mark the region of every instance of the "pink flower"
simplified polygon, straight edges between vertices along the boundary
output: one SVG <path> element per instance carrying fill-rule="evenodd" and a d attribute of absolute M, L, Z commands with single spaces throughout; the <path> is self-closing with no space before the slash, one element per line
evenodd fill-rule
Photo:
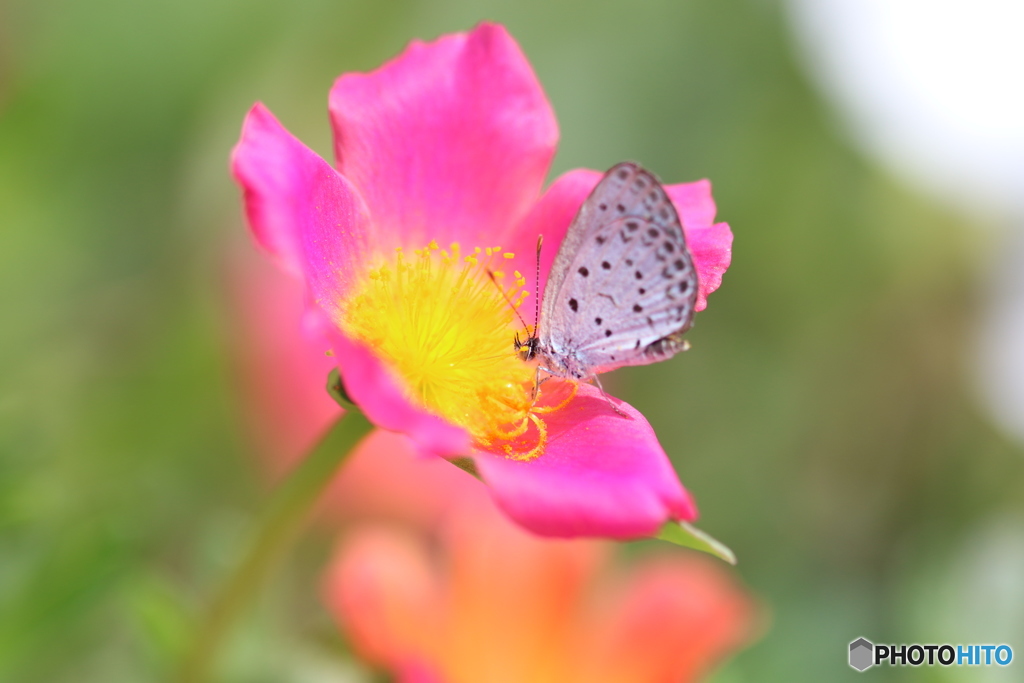
<path fill-rule="evenodd" d="M 399 681 L 465 682 L 576 681 L 591 683 L 683 683 L 700 679 L 726 656 L 752 639 L 755 619 L 753 603 L 720 566 L 700 556 L 681 552 L 641 559 L 627 570 L 611 570 L 611 545 L 601 541 L 555 541 L 526 534 L 497 515 L 488 501 L 466 495 L 458 501 L 466 507 L 445 519 L 438 546 L 422 535 L 398 532 L 394 527 L 363 527 L 343 541 L 323 583 L 326 602 L 361 657 L 394 673 Z"/>
<path fill-rule="evenodd" d="M 370 74 L 343 74 L 330 93 L 330 109 L 338 161 L 336 170 L 287 132 L 261 103 L 250 110 L 231 167 L 244 191 L 246 212 L 255 238 L 282 269 L 304 282 L 309 303 L 306 328 L 319 330 L 329 342 L 348 394 L 377 427 L 406 435 L 420 450 L 446 457 L 471 456 L 499 505 L 520 524 L 542 535 L 596 535 L 625 538 L 654 534 L 667 519 L 694 520 L 697 511 L 643 415 L 620 401 L 618 415 L 593 386 L 548 382 L 538 403 L 532 402 L 533 370 L 512 353 L 515 313 L 485 273 L 497 270 L 512 301 L 543 290 L 544 282 L 532 282 L 534 242 L 543 233 L 542 273 L 546 273 L 573 216 L 601 174 L 580 169 L 561 176 L 540 195 L 558 135 L 553 113 L 522 52 L 502 27 L 484 23 L 469 33 L 445 36 L 432 43 L 413 42 L 401 56 Z M 713 223 L 715 208 L 707 181 L 667 187 L 681 217 L 700 277 L 699 311 L 718 284 L 730 260 L 731 234 L 727 225 Z"/>

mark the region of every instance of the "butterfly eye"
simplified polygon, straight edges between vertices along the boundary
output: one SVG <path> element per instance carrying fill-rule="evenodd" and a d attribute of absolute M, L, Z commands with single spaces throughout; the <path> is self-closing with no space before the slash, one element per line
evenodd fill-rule
<path fill-rule="evenodd" d="M 537 348 L 540 341 L 535 337 L 530 337 L 524 342 L 519 340 L 517 335 L 516 342 L 516 351 L 519 358 L 524 361 L 529 361 L 534 359 L 537 354 Z"/>

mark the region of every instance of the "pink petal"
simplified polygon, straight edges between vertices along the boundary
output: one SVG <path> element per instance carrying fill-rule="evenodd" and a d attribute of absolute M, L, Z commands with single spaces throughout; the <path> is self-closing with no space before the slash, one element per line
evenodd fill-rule
<path fill-rule="evenodd" d="M 414 662 L 404 663 L 396 667 L 397 669 L 395 676 L 396 683 L 446 683 L 446 681 L 429 666 L 415 660 Z"/>
<path fill-rule="evenodd" d="M 470 439 L 464 430 L 418 407 L 409 399 L 400 382 L 374 353 L 364 345 L 335 332 L 332 336 L 332 344 L 346 391 L 373 424 L 385 429 L 406 434 L 423 450 L 442 456 L 457 456 L 469 453 Z"/>
<path fill-rule="evenodd" d="M 710 181 L 705 179 L 696 181 L 665 186 L 672 201 L 686 229 L 710 226 L 713 222 L 717 211 L 715 202 L 712 196 Z"/>
<path fill-rule="evenodd" d="M 580 207 L 603 176 L 600 172 L 584 169 L 578 169 L 568 172 L 556 179 L 533 209 L 515 229 L 513 235 L 502 240 L 502 244 L 516 255 L 514 264 L 527 278 L 528 288 L 535 282 L 535 247 L 538 235 L 543 235 L 544 242 L 541 254 L 541 272 L 540 285 L 531 291 L 542 292 L 551 266 L 568 228 Z M 731 261 L 732 234 L 727 223 L 712 224 L 716 210 L 709 181 L 702 181 L 664 186 L 679 214 L 690 251 L 693 257 L 700 284 L 696 310 L 703 310 L 707 304 L 706 297 L 720 286 L 723 275 Z"/>
<path fill-rule="evenodd" d="M 557 143 L 558 132 L 554 114 L 524 54 L 502 26 L 484 22 L 468 34 L 447 35 L 429 44 L 414 40 L 400 56 L 369 74 L 345 74 L 337 80 L 329 97 L 339 170 L 359 188 L 383 234 L 395 237 L 396 245 L 419 246 L 434 238 L 443 244 L 457 239 L 469 246 L 494 246 L 498 237 L 523 216 L 538 196 Z"/>
<path fill-rule="evenodd" d="M 548 444 L 545 452 L 534 460 L 522 462 L 487 453 L 479 453 L 475 460 L 483 479 L 488 483 L 499 506 L 520 525 L 540 535 L 565 537 L 592 536 L 630 538 L 653 535 L 668 519 L 693 520 L 698 516 L 695 505 L 679 481 L 651 426 L 639 412 L 624 402 L 613 399 L 625 417 L 618 415 L 596 387 L 582 383 L 576 398 L 565 408 L 545 416 L 548 428 Z"/>
<path fill-rule="evenodd" d="M 707 296 L 720 286 L 723 275 L 730 265 L 733 236 L 727 223 L 713 224 L 716 211 L 709 180 L 665 186 L 681 218 L 689 249 L 698 272 L 699 288 L 695 310 L 700 311 L 707 307 Z"/>
<path fill-rule="evenodd" d="M 257 103 L 248 114 L 244 123 L 241 138 L 232 153 L 232 172 L 244 191 L 245 208 L 254 237 L 288 272 L 305 279 L 311 294 L 324 309 L 333 314 L 344 291 L 359 270 L 356 266 L 364 255 L 371 227 L 362 200 L 351 184 L 322 159 L 288 132 L 262 104 Z"/>

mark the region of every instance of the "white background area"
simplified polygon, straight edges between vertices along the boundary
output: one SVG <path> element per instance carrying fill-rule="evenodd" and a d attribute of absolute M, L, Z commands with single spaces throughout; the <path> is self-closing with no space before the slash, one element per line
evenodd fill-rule
<path fill-rule="evenodd" d="M 986 274 L 984 308 L 979 311 L 975 362 L 981 398 L 998 424 L 1024 441 L 1024 0 L 789 0 L 790 17 L 805 68 L 834 105 L 854 143 L 904 179 L 953 208 L 1005 228 L 993 237 L 992 271 Z"/>

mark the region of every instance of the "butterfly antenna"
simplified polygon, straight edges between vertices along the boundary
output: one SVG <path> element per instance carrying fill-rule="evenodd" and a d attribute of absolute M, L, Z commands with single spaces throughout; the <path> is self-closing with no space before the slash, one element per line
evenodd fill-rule
<path fill-rule="evenodd" d="M 537 337 L 537 325 L 539 320 L 541 291 L 540 290 L 540 272 L 541 268 L 540 259 L 543 240 L 543 235 L 538 235 L 536 253 L 535 266 L 536 270 L 535 287 L 535 312 L 533 332 L 531 333 L 531 337 Z"/>
<path fill-rule="evenodd" d="M 529 325 L 525 321 L 517 308 L 509 298 L 504 289 L 498 282 L 494 272 L 487 268 L 487 273 L 489 277 L 517 317 L 523 326 L 525 328 L 529 329 Z"/>

